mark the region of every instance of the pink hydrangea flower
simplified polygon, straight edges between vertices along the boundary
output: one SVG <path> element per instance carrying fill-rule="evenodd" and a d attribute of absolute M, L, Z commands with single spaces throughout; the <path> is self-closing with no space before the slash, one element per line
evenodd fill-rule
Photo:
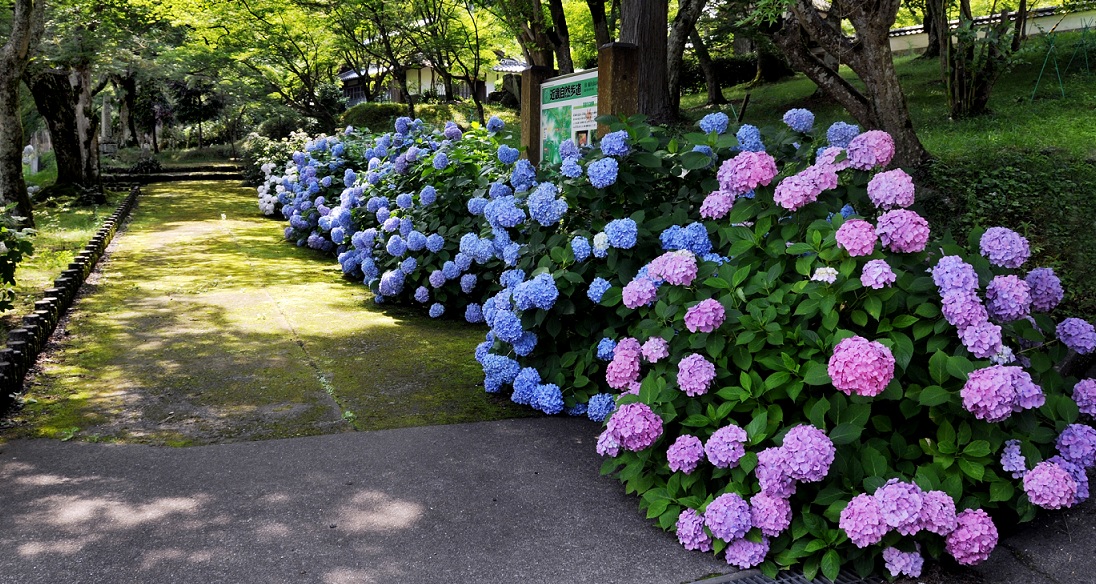
<path fill-rule="evenodd" d="M 635 452 L 648 448 L 660 437 L 663 431 L 663 424 L 661 418 L 656 414 L 644 403 L 637 402 L 622 405 L 612 414 L 607 424 L 607 430 L 616 440 L 622 448 Z"/>
<path fill-rule="evenodd" d="M 840 247 L 848 251 L 849 255 L 853 257 L 869 255 L 873 252 L 877 238 L 875 230 L 869 222 L 858 219 L 854 219 L 845 222 L 838 229 L 835 234 L 836 241 Z"/>
<path fill-rule="evenodd" d="M 619 342 L 613 351 L 614 357 L 606 368 L 606 380 L 609 386 L 615 389 L 623 390 L 638 380 L 640 372 L 640 346 L 634 338 L 627 337 Z"/>
<path fill-rule="evenodd" d="M 878 289 L 892 285 L 896 280 L 896 276 L 886 261 L 881 259 L 867 261 L 862 270 L 861 280 L 862 286 Z"/>
<path fill-rule="evenodd" d="M 836 450 L 830 438 L 823 432 L 814 426 L 806 424 L 801 424 L 790 429 L 785 436 L 781 448 L 784 453 L 784 464 L 788 474 L 791 478 L 805 482 L 817 482 L 826 476 L 835 457 Z"/>
<path fill-rule="evenodd" d="M 613 349 L 613 355 L 616 357 L 638 360 L 641 353 L 641 346 L 635 337 L 623 337 L 616 345 Z"/>
<path fill-rule="evenodd" d="M 729 542 L 736 539 L 744 537 L 752 526 L 749 505 L 741 496 L 735 493 L 725 493 L 718 497 L 709 504 L 705 511 L 705 522 L 711 533 L 715 537 Z"/>
<path fill-rule="evenodd" d="M 923 566 L 923 557 L 917 552 L 905 552 L 893 547 L 888 547 L 883 550 L 882 555 L 887 569 L 892 577 L 896 578 L 902 575 L 908 576 L 912 578 L 920 577 Z"/>
<path fill-rule="evenodd" d="M 761 185 L 768 185 L 778 172 L 775 160 L 772 156 L 764 152 L 743 151 L 734 157 L 723 162 L 717 174 L 717 178 L 720 184 L 720 190 L 736 195 L 743 194 Z"/>
<path fill-rule="evenodd" d="M 686 328 L 692 332 L 698 332 L 709 333 L 715 330 L 723 323 L 725 316 L 725 311 L 723 307 L 717 300 L 709 298 L 703 300 L 687 310 L 684 317 L 684 321 Z"/>
<path fill-rule="evenodd" d="M 900 169 L 895 169 L 876 174 L 868 183 L 867 192 L 870 200 L 877 208 L 885 210 L 896 208 L 906 208 L 913 204 L 915 190 L 913 179 L 904 171 Z"/>
<path fill-rule="evenodd" d="M 921 489 L 912 483 L 902 482 L 897 479 L 891 479 L 882 487 L 877 490 L 874 495 L 879 502 L 884 519 L 888 526 L 895 529 L 902 535 L 912 535 L 918 532 L 921 526 L 921 513 L 923 502 Z"/>
<path fill-rule="evenodd" d="M 669 355 L 668 344 L 666 340 L 660 337 L 650 337 L 642 346 L 642 357 L 652 364 Z"/>
<path fill-rule="evenodd" d="M 712 550 L 712 538 L 704 531 L 704 517 L 695 510 L 687 508 L 680 513 L 676 526 L 678 539 L 685 549 L 689 550 L 707 552 Z"/>
<path fill-rule="evenodd" d="M 799 173 L 785 178 L 777 186 L 774 193 L 774 202 L 787 210 L 794 211 L 810 203 L 814 202 L 821 193 L 837 186 L 837 175 L 833 166 L 822 164 L 808 167 Z"/>
<path fill-rule="evenodd" d="M 860 549 L 878 543 L 886 534 L 889 529 L 884 517 L 879 501 L 874 497 L 865 493 L 855 496 L 840 514 L 839 527 L 844 530 L 850 541 Z"/>
<path fill-rule="evenodd" d="M 792 519 L 791 505 L 787 499 L 773 496 L 765 493 L 757 493 L 750 499 L 751 513 L 751 519 L 754 526 L 760 529 L 763 534 L 770 537 L 776 537 L 789 527 Z"/>
<path fill-rule="evenodd" d="M 685 250 L 676 250 L 667 252 L 656 258 L 650 263 L 649 274 L 656 278 L 662 279 L 671 284 L 686 286 L 690 285 L 697 275 L 697 264 L 696 257 L 692 252 Z"/>
<path fill-rule="evenodd" d="M 957 527 L 946 537 L 946 549 L 961 565 L 973 565 L 978 564 L 988 559 L 998 540 L 998 532 L 992 520 L 983 509 L 967 509 L 957 515 Z"/>
<path fill-rule="evenodd" d="M 982 359 L 987 359 L 1001 352 L 1003 348 L 1001 327 L 987 321 L 982 321 L 971 324 L 959 332 L 960 339 L 966 348 L 976 357 Z"/>
<path fill-rule="evenodd" d="M 1048 461 L 1042 461 L 1024 475 L 1023 482 L 1024 490 L 1032 504 L 1046 509 L 1057 509 L 1073 506 L 1076 502 L 1077 484 L 1074 478 L 1063 467 Z"/>
<path fill-rule="evenodd" d="M 847 157 L 839 162 L 837 160 L 838 156 L 845 152 L 844 148 L 833 146 L 829 146 L 819 149 L 816 158 L 816 164 L 824 164 L 832 166 L 837 173 L 848 168 L 850 164 Z"/>
<path fill-rule="evenodd" d="M 976 418 L 990 422 L 1000 422 L 1009 417 L 1013 412 L 1024 408 L 1018 389 L 1022 389 L 1026 395 L 1024 401 L 1034 407 L 1046 398 L 1040 399 L 1042 392 L 1031 380 L 1029 375 L 1019 367 L 1014 366 L 993 365 L 971 372 L 960 393 L 965 408 L 974 414 Z M 1032 395 L 1037 392 L 1040 396 Z"/>
<path fill-rule="evenodd" d="M 995 277 L 986 288 L 987 309 L 990 316 L 1001 322 L 1011 322 L 1027 316 L 1030 312 L 1031 298 L 1029 285 L 1023 280 L 1014 275 L 1001 275 Z"/>
<path fill-rule="evenodd" d="M 1035 268 L 1024 278 L 1029 286 L 1032 300 L 1032 306 L 1037 310 L 1043 312 L 1049 312 L 1059 304 L 1065 295 L 1060 280 L 1051 268 Z"/>
<path fill-rule="evenodd" d="M 690 397 L 694 397 L 705 394 L 716 375 L 715 366 L 701 355 L 694 353 L 685 357 L 679 362 L 677 379 L 679 387 Z"/>
<path fill-rule="evenodd" d="M 726 549 L 726 559 L 728 564 L 744 570 L 749 569 L 761 564 L 764 560 L 769 550 L 770 543 L 767 537 L 762 536 L 762 542 L 753 542 L 744 538 L 740 538 L 730 542 Z"/>
<path fill-rule="evenodd" d="M 875 396 L 883 392 L 894 376 L 895 360 L 890 350 L 880 343 L 871 341 L 859 336 L 855 336 L 843 340 L 836 346 L 828 364 L 828 371 L 834 386 L 847 395 L 855 394 L 867 396 Z"/>
<path fill-rule="evenodd" d="M 1045 404 L 1045 396 L 1041 387 L 1035 384 L 1029 373 L 1019 367 L 1013 366 L 1008 368 L 1012 375 L 1013 387 L 1017 395 L 1017 402 L 1013 409 L 1014 412 L 1041 407 Z"/>
<path fill-rule="evenodd" d="M 920 514 L 920 529 L 940 535 L 946 535 L 957 527 L 955 502 L 946 492 L 937 490 L 922 493 L 922 504 Z"/>
<path fill-rule="evenodd" d="M 715 431 L 706 443 L 704 449 L 708 459 L 714 466 L 722 468 L 734 468 L 745 453 L 745 443 L 747 439 L 747 433 L 737 425 L 731 424 Z"/>
<path fill-rule="evenodd" d="M 923 251 L 927 244 L 929 236 L 929 229 L 928 222 L 915 212 L 903 209 L 899 209 L 886 212 L 878 218 L 876 231 L 884 247 L 894 252 L 901 253 L 910 253 Z"/>
<path fill-rule="evenodd" d="M 633 309 L 651 304 L 657 299 L 657 286 L 651 279 L 644 277 L 636 277 L 628 284 L 624 288 L 622 292 L 623 302 L 627 308 Z"/>
<path fill-rule="evenodd" d="M 667 452 L 667 456 L 669 468 L 675 472 L 681 471 L 685 474 L 689 474 L 695 470 L 699 462 L 704 456 L 704 449 L 700 439 L 695 436 L 685 434 L 681 434 L 677 439 L 669 448 Z"/>
<path fill-rule="evenodd" d="M 1089 415 L 1096 416 L 1096 379 L 1087 378 L 1080 381 L 1074 386 L 1072 397 L 1077 404 L 1080 412 Z"/>
<path fill-rule="evenodd" d="M 876 167 L 885 167 L 891 160 L 895 151 L 895 145 L 893 139 L 888 133 L 878 130 L 872 130 L 860 134 L 851 140 L 847 148 L 849 164 L 853 168 L 861 170 L 869 170 Z"/>
<path fill-rule="evenodd" d="M 1017 269 L 1030 258 L 1030 247 L 1028 241 L 1016 231 L 1002 227 L 992 227 L 985 232 L 980 241 L 981 255 L 988 258 L 991 264 L 1001 267 Z"/>
<path fill-rule="evenodd" d="M 729 213 L 733 205 L 735 198 L 734 194 L 719 190 L 710 193 L 704 200 L 700 209 L 700 214 L 702 218 L 709 219 L 722 219 Z"/>

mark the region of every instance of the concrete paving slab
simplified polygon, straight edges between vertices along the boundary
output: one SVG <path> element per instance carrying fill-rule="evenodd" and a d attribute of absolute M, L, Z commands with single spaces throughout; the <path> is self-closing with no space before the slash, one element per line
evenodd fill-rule
<path fill-rule="evenodd" d="M 596 474 L 600 461 L 592 446 L 598 427 L 582 419 L 544 418 L 414 428 L 174 449 L 148 446 L 17 440 L 0 447 L 0 579 L 5 582 L 134 583 L 162 582 L 477 583 L 678 583 L 735 571 L 712 556 L 683 550 L 674 537 L 641 518 L 635 497 L 626 496 L 616 480 Z"/>

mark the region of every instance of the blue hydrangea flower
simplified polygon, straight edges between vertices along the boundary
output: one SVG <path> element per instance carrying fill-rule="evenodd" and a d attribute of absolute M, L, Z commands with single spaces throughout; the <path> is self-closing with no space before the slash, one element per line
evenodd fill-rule
<path fill-rule="evenodd" d="M 535 395 L 535 407 L 546 414 L 553 415 L 560 413 L 563 410 L 564 404 L 561 391 L 558 385 L 552 384 L 542 384 L 537 387 Z"/>
<path fill-rule="evenodd" d="M 446 138 L 452 141 L 458 141 L 463 137 L 463 133 L 454 121 L 446 122 L 443 134 Z"/>
<path fill-rule="evenodd" d="M 413 196 L 409 193 L 404 193 L 397 196 L 396 200 L 396 204 L 402 209 L 410 209 L 413 205 Z"/>
<path fill-rule="evenodd" d="M 420 232 L 413 230 L 408 234 L 406 239 L 407 249 L 411 251 L 420 251 L 426 247 L 427 242 L 427 238 Z"/>
<path fill-rule="evenodd" d="M 511 176 L 510 181 L 516 191 L 521 191 L 528 190 L 532 186 L 535 179 L 535 169 L 531 163 L 526 159 L 520 159 L 515 164 Z"/>
<path fill-rule="evenodd" d="M 729 123 L 729 118 L 724 112 L 715 112 L 704 116 L 699 123 L 699 127 L 706 133 L 710 133 L 723 134 L 727 130 Z"/>
<path fill-rule="evenodd" d="M 442 170 L 446 168 L 449 164 L 448 155 L 444 152 L 438 152 L 435 156 L 433 163 L 433 167 L 438 170 Z"/>
<path fill-rule="evenodd" d="M 575 142 L 571 139 L 567 139 L 560 144 L 559 149 L 559 154 L 562 159 L 577 159 L 581 156 L 581 152 Z"/>
<path fill-rule="evenodd" d="M 536 334 L 528 331 L 527 331 L 513 344 L 514 352 L 519 356 L 528 356 L 535 349 L 538 339 Z"/>
<path fill-rule="evenodd" d="M 508 266 L 515 266 L 520 255 L 521 251 L 521 246 L 516 243 L 510 243 L 505 246 L 503 250 L 502 257 L 503 262 Z"/>
<path fill-rule="evenodd" d="M 608 187 L 616 182 L 618 174 L 618 164 L 615 158 L 602 158 L 590 164 L 587 170 L 587 175 L 591 184 L 596 188 L 602 189 Z"/>
<path fill-rule="evenodd" d="M 519 310 L 528 310 L 535 307 L 544 310 L 550 310 L 558 297 L 558 290 L 551 274 L 547 273 L 542 273 L 529 280 L 521 283 L 514 287 L 513 296 L 516 305 Z"/>
<path fill-rule="evenodd" d="M 739 148 L 744 151 L 763 152 L 765 148 L 761 140 L 760 130 L 756 127 L 748 124 L 743 124 L 735 135 L 738 141 Z"/>
<path fill-rule="evenodd" d="M 451 280 L 455 279 L 460 276 L 460 269 L 454 261 L 446 261 L 443 265 L 442 269 L 442 273 L 447 280 Z"/>
<path fill-rule="evenodd" d="M 390 212 L 388 208 L 382 208 L 376 211 L 375 216 L 377 223 L 383 223 L 391 216 Z"/>
<path fill-rule="evenodd" d="M 580 164 L 578 164 L 578 159 L 573 157 L 563 159 L 560 169 L 560 173 L 566 177 L 574 179 L 582 176 L 583 170 Z"/>
<path fill-rule="evenodd" d="M 609 245 L 614 248 L 621 249 L 630 249 L 636 245 L 637 239 L 637 224 L 633 219 L 628 218 L 612 220 L 606 225 L 604 231 L 608 238 Z"/>
<path fill-rule="evenodd" d="M 609 361 L 613 359 L 613 354 L 616 346 L 616 342 L 607 337 L 602 338 L 597 345 L 597 357 L 604 361 Z"/>
<path fill-rule="evenodd" d="M 430 306 L 428 314 L 432 318 L 439 318 L 444 313 L 445 309 L 443 305 L 436 302 Z"/>
<path fill-rule="evenodd" d="M 513 196 L 501 197 L 490 201 L 484 210 L 484 216 L 493 227 L 510 228 L 524 223 L 526 219 L 525 211 L 517 207 Z"/>
<path fill-rule="evenodd" d="M 497 158 L 502 164 L 509 165 L 517 161 L 520 155 L 520 151 L 504 144 L 498 147 L 497 154 Z"/>
<path fill-rule="evenodd" d="M 793 130 L 800 133 L 807 133 L 811 131 L 815 118 L 814 114 L 808 110 L 800 108 L 789 109 L 784 115 L 783 122 Z"/>
<path fill-rule="evenodd" d="M 521 326 L 521 321 L 512 311 L 496 309 L 492 321 L 492 331 L 498 339 L 508 343 L 514 343 L 520 338 L 524 331 Z"/>
<path fill-rule="evenodd" d="M 541 183 L 527 199 L 530 216 L 542 226 L 549 226 L 559 222 L 569 207 L 565 199 L 556 199 L 558 192 L 557 187 L 550 183 Z"/>
<path fill-rule="evenodd" d="M 491 348 L 494 342 L 489 340 L 481 343 L 477 346 L 474 353 L 476 361 L 482 365 L 485 356 L 488 355 Z"/>
<path fill-rule="evenodd" d="M 494 393 L 500 390 L 502 385 L 513 382 L 515 378 L 520 370 L 519 364 L 514 360 L 508 357 L 488 353 L 490 354 L 485 355 L 481 363 L 485 374 L 485 390 L 490 393 Z"/>
<path fill-rule="evenodd" d="M 326 176 L 320 180 L 320 184 L 325 188 L 330 187 L 332 183 L 332 177 L 330 176 Z"/>
<path fill-rule="evenodd" d="M 486 127 L 487 131 L 492 134 L 500 131 L 504 128 L 505 124 L 501 119 L 496 116 L 492 116 L 487 122 Z"/>
<path fill-rule="evenodd" d="M 600 277 L 596 277 L 591 283 L 587 292 L 588 298 L 595 303 L 600 303 L 604 293 L 610 289 L 611 285 L 609 281 Z"/>
<path fill-rule="evenodd" d="M 460 282 L 460 286 L 463 292 L 467 294 L 472 292 L 477 282 L 477 277 L 473 274 L 466 274 L 461 277 Z"/>
<path fill-rule="evenodd" d="M 476 303 L 471 303 L 466 306 L 465 313 L 465 318 L 466 322 L 474 324 L 484 322 L 484 316 L 480 305 Z"/>
<path fill-rule="evenodd" d="M 363 258 L 360 267 L 364 277 L 362 282 L 369 285 L 372 280 L 376 279 L 379 272 L 374 260 L 371 258 Z"/>
<path fill-rule="evenodd" d="M 395 257 L 402 257 L 406 252 L 406 245 L 402 238 L 397 234 L 391 236 L 386 245 L 386 251 L 391 255 Z M 390 293 L 385 295 L 391 295 Z"/>
<path fill-rule="evenodd" d="M 826 134 L 828 143 L 832 146 L 843 148 L 847 148 L 852 139 L 860 134 L 860 128 L 856 125 L 838 121 L 831 125 L 827 130 Z"/>
<path fill-rule="evenodd" d="M 404 284 L 404 274 L 398 270 L 388 270 L 381 277 L 379 287 L 380 294 L 384 296 L 392 296 L 397 295 L 402 291 Z"/>
<path fill-rule="evenodd" d="M 412 257 L 406 257 L 400 264 L 400 269 L 403 273 L 407 274 L 411 274 L 417 269 L 418 263 L 416 258 Z"/>
<path fill-rule="evenodd" d="M 703 255 L 701 259 L 705 261 L 716 263 L 718 265 L 722 265 L 730 261 L 730 258 L 720 255 L 716 253 L 708 253 Z"/>
<path fill-rule="evenodd" d="M 343 243 L 345 236 L 345 230 L 342 226 L 337 226 L 332 228 L 330 234 L 333 242 L 339 244 Z"/>
<path fill-rule="evenodd" d="M 615 411 L 616 407 L 615 398 L 610 394 L 604 393 L 600 393 L 591 397 L 587 404 L 587 416 L 593 421 L 598 422 L 602 422 L 607 418 Z"/>
<path fill-rule="evenodd" d="M 488 203 L 488 199 L 481 197 L 473 197 L 467 203 L 467 209 L 469 213 L 475 216 L 482 215 L 484 210 Z"/>
<path fill-rule="evenodd" d="M 564 412 L 567 416 L 581 416 L 586 415 L 587 409 L 587 404 L 578 403 L 571 407 L 565 407 Z"/>
<path fill-rule="evenodd" d="M 541 382 L 541 377 L 539 373 L 536 369 L 529 367 L 520 369 L 513 382 L 513 393 L 510 400 L 520 405 L 530 405 L 535 398 L 535 393 L 537 388 Z"/>
<path fill-rule="evenodd" d="M 427 279 L 433 288 L 438 288 L 445 284 L 446 280 L 444 273 L 440 270 L 434 270 Z"/>
<path fill-rule="evenodd" d="M 428 251 L 432 253 L 438 253 L 444 246 L 444 239 L 440 234 L 435 233 L 428 236 L 426 240 L 426 246 Z"/>
<path fill-rule="evenodd" d="M 394 123 L 395 130 L 398 134 L 405 135 L 409 132 L 411 125 L 412 120 L 408 117 L 400 117 L 396 119 L 395 124 Z"/>
<path fill-rule="evenodd" d="M 472 256 L 469 254 L 463 253 L 459 253 L 454 257 L 453 261 L 456 266 L 461 272 L 464 272 L 471 268 L 472 262 Z"/>
<path fill-rule="evenodd" d="M 602 152 L 609 156 L 618 157 L 627 155 L 632 150 L 628 142 L 629 138 L 627 130 L 621 130 L 614 132 L 608 133 L 601 138 L 600 145 Z"/>
<path fill-rule="evenodd" d="M 426 185 L 421 191 L 419 195 L 420 203 L 425 206 L 434 203 L 437 197 L 437 192 L 434 186 Z"/>
<path fill-rule="evenodd" d="M 591 248 L 589 240 L 583 236 L 575 236 L 571 242 L 572 251 L 576 261 L 581 262 L 585 261 L 591 254 Z"/>
<path fill-rule="evenodd" d="M 387 198 L 382 196 L 374 196 L 369 199 L 366 205 L 367 212 L 375 213 L 382 208 L 386 208 L 389 206 L 389 202 Z"/>
<path fill-rule="evenodd" d="M 417 302 L 424 303 L 429 302 L 429 290 L 424 286 L 419 286 L 416 290 L 414 294 L 414 298 Z"/>
<path fill-rule="evenodd" d="M 711 159 L 709 163 L 706 168 L 710 167 L 714 164 L 716 156 L 714 152 L 710 146 L 703 144 L 699 144 L 701 145 L 696 145 L 692 148 L 692 152 L 698 152 L 707 155 Z"/>
<path fill-rule="evenodd" d="M 499 279 L 501 285 L 505 288 L 511 288 L 523 282 L 525 278 L 525 273 L 519 269 L 512 269 L 502 272 Z"/>
<path fill-rule="evenodd" d="M 357 175 L 351 168 L 347 168 L 344 173 L 344 177 L 343 182 L 346 187 L 352 187 L 357 179 Z"/>
<path fill-rule="evenodd" d="M 488 194 L 491 199 L 494 199 L 511 196 L 513 194 L 513 190 L 506 184 L 499 182 L 495 182 L 490 185 Z"/>
<path fill-rule="evenodd" d="M 338 261 L 344 274 L 349 274 L 356 270 L 360 265 L 360 257 L 357 251 L 345 251 L 339 254 Z"/>

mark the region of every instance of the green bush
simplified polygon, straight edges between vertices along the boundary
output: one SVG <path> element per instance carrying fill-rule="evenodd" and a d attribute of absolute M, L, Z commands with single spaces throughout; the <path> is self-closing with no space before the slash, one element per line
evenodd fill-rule
<path fill-rule="evenodd" d="M 18 219 L 12 215 L 16 204 L 9 204 L 0 211 L 0 311 L 10 310 L 13 306 L 13 301 L 15 294 L 15 273 L 18 266 L 25 256 L 31 255 L 33 251 L 32 239 L 36 232 L 32 229 L 26 228 L 20 228 Z"/>
<path fill-rule="evenodd" d="M 396 118 L 407 114 L 407 105 L 399 103 L 379 102 L 363 102 L 352 107 L 343 113 L 342 120 L 343 124 L 351 126 L 357 129 L 379 131 L 390 129 Z"/>

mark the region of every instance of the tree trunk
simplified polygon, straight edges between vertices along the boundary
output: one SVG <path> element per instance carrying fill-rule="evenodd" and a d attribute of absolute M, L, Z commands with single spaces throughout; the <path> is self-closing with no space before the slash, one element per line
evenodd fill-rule
<path fill-rule="evenodd" d="M 89 68 L 72 70 L 50 69 L 33 72 L 28 71 L 25 77 L 38 110 L 47 121 L 56 156 L 58 171 L 57 185 L 76 185 L 87 190 L 101 191 L 98 158 L 98 136 L 95 118 L 92 114 L 92 98 Z"/>
<path fill-rule="evenodd" d="M 671 109 L 667 81 L 667 34 L 668 4 L 667 0 L 630 0 L 622 5 L 620 38 L 622 42 L 633 43 L 639 47 L 638 112 L 646 115 L 649 122 L 657 124 L 671 121 L 677 113 Z"/>
<path fill-rule="evenodd" d="M 710 55 L 705 43 L 694 26 L 690 34 L 691 41 L 700 66 L 705 77 L 707 96 L 707 105 L 712 106 L 722 105 L 728 103 L 722 92 L 722 88 L 717 75 Z"/>
<path fill-rule="evenodd" d="M 865 129 L 879 129 L 891 134 L 897 148 L 893 163 L 899 166 L 918 166 L 930 157 L 915 133 L 889 47 L 888 33 L 898 9 L 898 0 L 882 0 L 870 6 L 848 0 L 834 2 L 834 8 L 848 18 L 856 32 L 855 38 L 851 39 L 824 19 L 813 6 L 810 0 L 798 0 L 790 6 L 791 13 L 774 38 L 794 67 L 805 73 L 823 91 L 841 104 Z M 832 55 L 842 55 L 844 61 L 857 75 L 867 88 L 864 94 L 825 64 L 818 53 L 823 52 Z M 819 50 L 812 51 L 811 40 L 817 43 Z"/>
<path fill-rule="evenodd" d="M 555 56 L 559 66 L 559 73 L 564 74 L 574 72 L 574 65 L 571 55 L 571 50 L 568 27 L 563 7 L 562 0 L 548 0 L 549 11 L 552 19 L 553 30 L 548 33 L 555 50 Z"/>
<path fill-rule="evenodd" d="M 21 118 L 19 114 L 19 84 L 30 57 L 31 52 L 37 44 L 44 26 L 43 3 L 32 0 L 16 0 L 13 11 L 9 38 L 0 48 L 0 202 L 7 203 L 14 201 L 16 205 L 16 213 L 23 218 L 23 226 L 34 227 L 33 210 L 22 170 L 22 154 L 24 138 Z"/>
<path fill-rule="evenodd" d="M 602 46 L 611 42 L 611 38 L 609 31 L 605 7 L 605 0 L 585 0 L 588 6 L 591 14 L 597 49 Z"/>
<path fill-rule="evenodd" d="M 928 44 L 921 57 L 926 59 L 939 58 L 941 49 L 940 46 L 940 31 L 939 27 L 941 20 L 947 27 L 946 0 L 925 0 L 925 10 L 923 22 L 923 29 L 928 37 Z"/>
<path fill-rule="evenodd" d="M 667 76 L 669 107 L 674 116 L 677 116 L 680 108 L 681 88 L 681 71 L 685 46 L 705 5 L 706 0 L 679 0 L 678 12 L 670 27 L 667 43 Z"/>
<path fill-rule="evenodd" d="M 403 67 L 398 67 L 393 70 L 393 74 L 402 95 L 401 95 L 406 101 L 408 108 L 408 116 L 415 119 L 414 99 L 410 93 L 407 81 L 406 71 Z"/>

